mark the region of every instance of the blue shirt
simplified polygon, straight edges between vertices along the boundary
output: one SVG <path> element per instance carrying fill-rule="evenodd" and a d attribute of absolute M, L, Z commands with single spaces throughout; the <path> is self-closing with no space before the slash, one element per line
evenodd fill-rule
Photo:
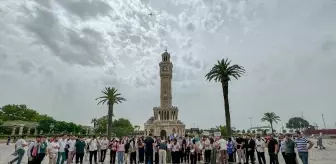
<path fill-rule="evenodd" d="M 308 152 L 307 142 L 308 144 L 310 141 L 303 137 L 295 139 L 295 143 L 297 147 L 298 152 Z"/>

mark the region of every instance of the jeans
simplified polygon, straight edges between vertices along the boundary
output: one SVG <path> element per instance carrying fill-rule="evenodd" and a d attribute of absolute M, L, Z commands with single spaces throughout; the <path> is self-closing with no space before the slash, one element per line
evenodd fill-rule
<path fill-rule="evenodd" d="M 304 164 L 308 164 L 308 152 L 300 152 L 298 153 L 300 160 L 301 158 L 302 163 Z"/>
<path fill-rule="evenodd" d="M 23 149 L 19 149 L 15 152 L 17 152 L 17 157 L 15 158 L 11 161 L 10 160 L 10 164 L 11 164 L 17 161 L 17 164 L 20 164 L 23 157 L 25 153 L 25 150 Z"/>
<path fill-rule="evenodd" d="M 56 163 L 59 164 L 64 164 L 64 162 L 66 159 L 65 152 L 58 152 L 57 161 Z"/>
<path fill-rule="evenodd" d="M 124 162 L 124 153 L 126 152 L 122 151 L 118 151 L 117 154 L 118 160 L 118 164 L 123 164 Z"/>

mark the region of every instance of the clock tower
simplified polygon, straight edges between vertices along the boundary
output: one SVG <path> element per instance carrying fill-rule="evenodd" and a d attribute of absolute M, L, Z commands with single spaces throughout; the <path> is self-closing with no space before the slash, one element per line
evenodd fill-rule
<path fill-rule="evenodd" d="M 164 138 L 173 134 L 180 136 L 184 136 L 185 132 L 185 124 L 181 121 L 180 121 L 178 116 L 179 110 L 177 106 L 172 106 L 172 77 L 173 65 L 171 61 L 171 55 L 166 51 L 162 55 L 161 54 L 162 58 L 159 64 L 160 88 L 160 106 L 156 107 L 153 107 L 153 114 L 144 125 L 144 135 L 146 136 L 150 134 Z"/>
<path fill-rule="evenodd" d="M 162 54 L 162 59 L 159 65 L 160 67 L 160 107 L 163 108 L 168 108 L 172 106 L 172 85 L 171 87 L 172 79 L 172 73 L 173 65 L 171 61 L 170 60 L 170 55 L 167 51 Z"/>

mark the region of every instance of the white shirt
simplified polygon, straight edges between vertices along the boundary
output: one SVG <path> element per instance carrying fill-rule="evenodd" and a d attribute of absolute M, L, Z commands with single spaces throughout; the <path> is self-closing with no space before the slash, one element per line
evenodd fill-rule
<path fill-rule="evenodd" d="M 207 138 L 204 142 L 205 150 L 212 150 L 211 143 L 210 145 L 210 140 L 208 139 Z"/>
<path fill-rule="evenodd" d="M 106 150 L 108 148 L 109 142 L 107 139 L 103 139 L 102 141 L 101 139 L 100 146 L 101 144 L 101 149 L 104 150 Z"/>
<path fill-rule="evenodd" d="M 227 141 L 225 139 L 221 138 L 218 142 L 220 147 L 220 150 L 227 150 Z"/>
<path fill-rule="evenodd" d="M 58 150 L 60 146 L 58 143 L 59 142 L 51 142 L 48 146 L 48 148 L 51 152 L 56 154 L 57 152 L 58 154 Z"/>
<path fill-rule="evenodd" d="M 17 140 L 15 146 L 16 144 L 17 149 L 24 149 L 24 148 L 27 144 L 25 140 L 23 139 L 19 139 Z"/>
<path fill-rule="evenodd" d="M 97 139 L 93 139 L 89 141 L 89 151 L 94 151 L 98 150 L 98 146 L 97 143 L 98 145 L 98 140 Z"/>
<path fill-rule="evenodd" d="M 58 143 L 60 147 L 59 152 L 65 152 L 65 148 L 67 141 L 66 139 L 60 139 L 59 138 Z"/>
<path fill-rule="evenodd" d="M 73 140 L 71 139 L 67 141 L 67 144 L 69 144 L 69 149 L 67 150 L 71 151 L 75 151 L 75 146 L 76 140 Z"/>
<path fill-rule="evenodd" d="M 180 146 L 178 142 L 175 144 L 177 145 L 173 144 L 172 147 L 172 151 L 175 152 L 180 150 Z"/>
<path fill-rule="evenodd" d="M 265 146 L 265 142 L 264 141 L 260 139 L 260 141 L 256 140 L 255 142 L 256 144 L 257 152 L 264 152 Z"/>

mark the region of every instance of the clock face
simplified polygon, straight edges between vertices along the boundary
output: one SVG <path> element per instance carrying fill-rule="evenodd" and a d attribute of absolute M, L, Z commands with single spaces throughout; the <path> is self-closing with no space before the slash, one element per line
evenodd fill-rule
<path fill-rule="evenodd" d="M 166 71 L 169 69 L 165 66 L 164 68 L 163 66 L 163 70 Z"/>

